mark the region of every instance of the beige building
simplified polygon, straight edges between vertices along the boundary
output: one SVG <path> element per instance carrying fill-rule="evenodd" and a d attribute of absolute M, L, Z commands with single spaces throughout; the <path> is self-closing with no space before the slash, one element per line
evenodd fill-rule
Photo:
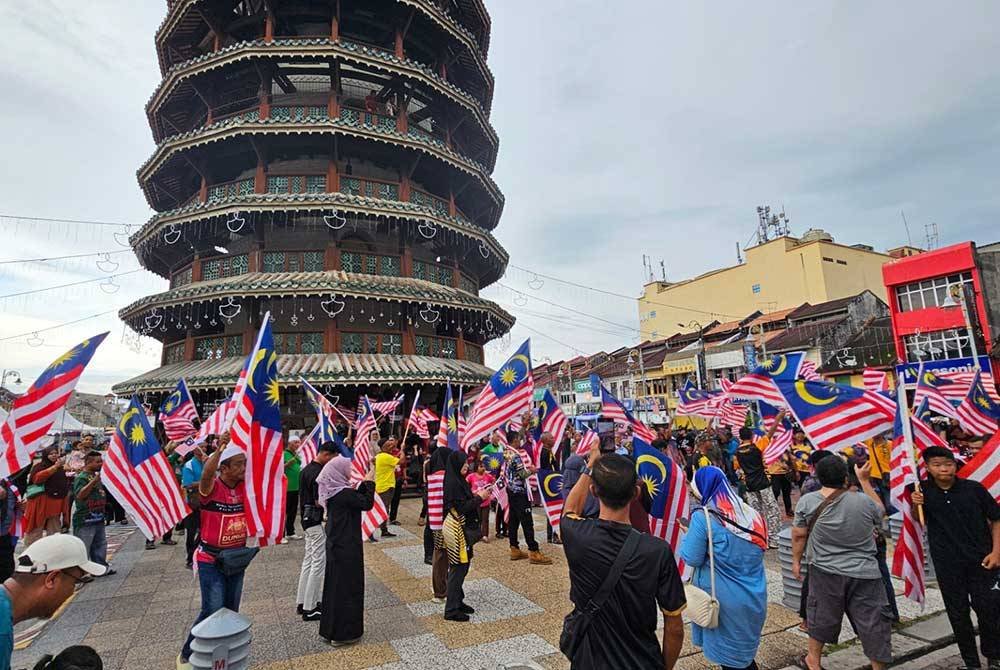
<path fill-rule="evenodd" d="M 858 294 L 867 289 L 885 301 L 881 267 L 891 257 L 864 245 L 849 246 L 836 243 L 826 231 L 810 230 L 800 238 L 784 236 L 747 249 L 745 263 L 708 272 L 692 279 L 676 282 L 655 281 L 645 285 L 643 295 L 637 299 L 641 330 L 649 337 L 668 337 L 675 333 L 697 330 L 696 322 L 704 326 L 715 320 L 724 321 L 743 318 L 755 311 L 767 313 L 796 307 L 805 303 L 817 304 Z"/>

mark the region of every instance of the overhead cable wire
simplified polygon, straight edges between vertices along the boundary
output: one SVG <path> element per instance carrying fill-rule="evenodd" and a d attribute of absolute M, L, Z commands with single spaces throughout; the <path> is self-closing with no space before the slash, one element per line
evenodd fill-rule
<path fill-rule="evenodd" d="M 108 310 L 99 313 L 47 327 L 33 330 L 20 334 L 0 338 L 0 342 L 12 340 L 31 336 L 39 333 L 46 332 L 64 327 L 117 312 L 117 310 Z"/>
<path fill-rule="evenodd" d="M 138 224 L 130 224 L 119 222 L 112 222 L 91 220 L 69 219 L 64 219 L 48 217 L 37 217 L 0 214 L 0 219 L 5 219 L 52 223 L 64 223 L 111 226 L 119 227 L 124 226 L 135 226 Z"/>
<path fill-rule="evenodd" d="M 32 258 L 28 259 L 13 259 L 0 261 L 0 265 L 20 263 L 41 262 L 79 258 L 94 256 L 101 256 L 125 253 L 132 250 L 126 249 L 119 249 L 117 250 L 60 256 Z"/>
<path fill-rule="evenodd" d="M 101 277 L 70 283 L 25 291 L 4 295 L 0 295 L 0 299 L 4 299 L 23 296 L 42 292 L 81 285 L 129 275 L 143 271 L 142 267 L 126 272 L 108 275 L 105 277 Z"/>

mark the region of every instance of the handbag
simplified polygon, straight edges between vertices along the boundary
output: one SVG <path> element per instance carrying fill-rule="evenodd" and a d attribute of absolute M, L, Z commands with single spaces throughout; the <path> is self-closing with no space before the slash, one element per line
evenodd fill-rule
<path fill-rule="evenodd" d="M 708 541 L 708 551 L 710 562 L 710 594 L 690 583 L 684 585 L 685 596 L 687 603 L 686 612 L 691 621 L 700 627 L 712 629 L 718 627 L 719 611 L 720 607 L 716 595 L 714 555 L 711 520 L 707 508 L 703 508 L 706 519 Z"/>
<path fill-rule="evenodd" d="M 239 547 L 241 548 L 226 549 L 219 551 L 215 558 L 215 566 L 224 576 L 234 576 L 244 571 L 259 551 L 259 547 Z"/>
<path fill-rule="evenodd" d="M 634 553 L 639 541 L 640 533 L 630 528 L 629 534 L 604 580 L 597 591 L 590 599 L 583 608 L 576 609 L 565 618 L 562 632 L 559 641 L 559 649 L 572 663 L 576 661 L 575 657 L 586 634 L 594 619 L 620 578 L 625 566 Z"/>
<path fill-rule="evenodd" d="M 25 499 L 28 500 L 35 498 L 45 493 L 45 488 L 44 484 L 29 484 L 26 489 L 25 494 Z"/>

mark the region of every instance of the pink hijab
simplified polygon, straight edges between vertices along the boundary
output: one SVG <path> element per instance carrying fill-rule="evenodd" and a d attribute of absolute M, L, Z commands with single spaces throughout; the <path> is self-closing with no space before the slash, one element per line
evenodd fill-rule
<path fill-rule="evenodd" d="M 352 488 L 350 482 L 352 466 L 351 460 L 339 454 L 329 461 L 323 468 L 317 479 L 319 504 L 325 506 L 326 502 L 344 489 Z"/>

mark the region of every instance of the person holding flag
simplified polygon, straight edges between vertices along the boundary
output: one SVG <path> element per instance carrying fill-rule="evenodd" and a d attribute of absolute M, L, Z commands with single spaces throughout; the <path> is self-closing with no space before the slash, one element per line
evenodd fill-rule
<path fill-rule="evenodd" d="M 509 445 L 505 450 L 507 485 L 506 489 L 509 507 L 509 517 L 508 537 L 510 548 L 510 560 L 515 561 L 527 558 L 531 564 L 550 565 L 553 561 L 541 552 L 534 535 L 534 527 L 528 491 L 528 480 L 537 470 L 527 453 L 521 446 L 522 437 L 520 433 L 511 432 L 507 437 Z M 528 553 L 519 548 L 518 527 L 523 531 Z"/>
<path fill-rule="evenodd" d="M 300 505 L 301 521 L 305 538 L 305 547 L 296 596 L 296 612 L 306 621 L 320 620 L 321 615 L 321 600 L 326 562 L 325 534 L 323 525 L 324 517 L 324 509 L 319 500 L 318 478 L 325 465 L 336 456 L 341 454 L 340 446 L 331 440 L 320 445 L 314 458 L 300 472 Z"/>
<path fill-rule="evenodd" d="M 953 451 L 939 446 L 924 448 L 923 457 L 928 476 L 910 496 L 916 514 L 921 507 L 926 523 L 931 556 L 945 606 L 965 667 L 981 668 L 970 613 L 970 606 L 977 614 L 982 652 L 992 670 L 1000 668 L 1000 591 L 997 585 L 1000 578 L 1000 506 L 991 494 L 979 482 L 956 477 L 957 467 Z"/>
<path fill-rule="evenodd" d="M 468 471 L 468 463 L 463 451 L 448 449 L 444 478 L 444 494 L 443 501 L 444 517 L 441 535 L 448 558 L 446 597 L 444 619 L 450 621 L 467 622 L 475 610 L 464 602 L 464 584 L 473 555 L 473 546 L 479 539 L 479 510 L 483 501 L 489 498 L 489 489 L 473 490 L 466 478 Z"/>

